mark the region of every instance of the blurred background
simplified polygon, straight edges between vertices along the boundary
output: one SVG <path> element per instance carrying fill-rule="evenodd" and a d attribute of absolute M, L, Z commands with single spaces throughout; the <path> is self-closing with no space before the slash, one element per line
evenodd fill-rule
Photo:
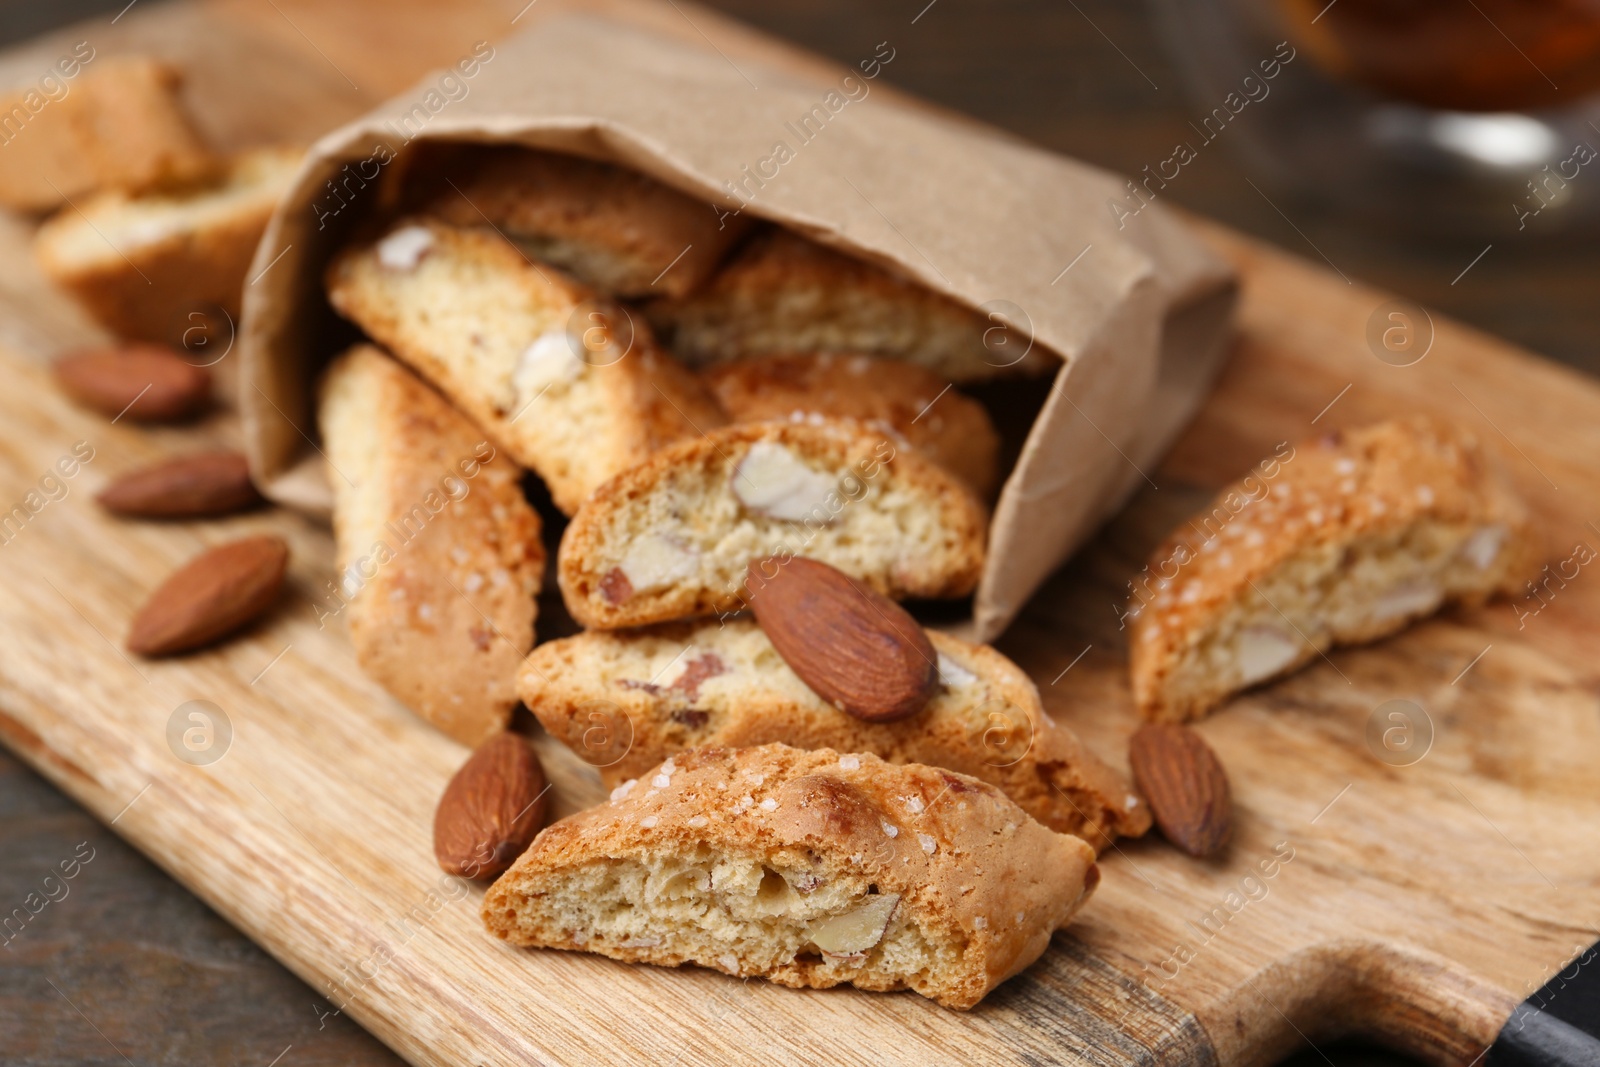
<path fill-rule="evenodd" d="M 1600 12 L 1582 0 L 1152 0 L 1148 5 L 1115 0 L 910 0 L 863 5 L 834 0 L 711 0 L 710 6 L 848 65 L 890 40 L 897 54 L 883 76 L 905 90 L 994 124 L 1035 143 L 1139 178 L 1158 198 L 1273 242 L 1352 280 L 1376 285 L 1593 374 L 1600 370 L 1594 327 L 1600 258 L 1592 251 L 1600 200 L 1599 121 L 1593 101 L 1600 78 Z M 346 1019 L 319 1017 L 320 997 L 37 776 L 0 751 L 0 898 L 22 898 L 58 854 L 88 840 L 103 877 L 81 883 L 79 910 L 0 962 L 0 1062 L 31 1065 L 253 1062 L 244 1051 L 286 1046 L 287 1063 L 398 1064 L 398 1060 Z M 122 12 L 128 0 L 0 0 L 0 48 L 76 19 Z M 117 1050 L 67 1002 L 39 990 L 46 962 L 136 1023 L 119 1029 Z M 1289 1064 L 1382 1067 L 1411 1061 L 1347 1044 L 1303 1049 Z"/>

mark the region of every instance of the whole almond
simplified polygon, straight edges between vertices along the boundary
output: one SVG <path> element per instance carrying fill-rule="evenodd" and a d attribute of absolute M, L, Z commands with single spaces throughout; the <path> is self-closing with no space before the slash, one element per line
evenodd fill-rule
<path fill-rule="evenodd" d="M 212 389 L 210 372 L 185 361 L 174 349 L 156 344 L 130 344 L 82 351 L 59 358 L 53 366 L 57 382 L 70 397 L 83 406 L 112 417 L 121 415 L 131 421 L 158 422 L 181 420 L 194 414 L 209 401 Z"/>
<path fill-rule="evenodd" d="M 434 849 L 437 862 L 446 873 L 474 879 L 493 879 L 505 870 L 524 852 L 543 825 L 547 808 L 545 778 L 535 752 L 521 737 L 511 733 L 499 733 L 481 745 L 451 779 L 441 797 L 434 819 Z"/>
<path fill-rule="evenodd" d="M 1226 773 L 1214 752 L 1199 734 L 1187 726 L 1173 723 L 1149 723 L 1138 728 L 1130 743 L 1130 763 L 1137 788 L 1143 793 L 1164 836 L 1184 851 L 1196 857 L 1211 856 L 1227 844 L 1232 832 L 1231 791 Z"/>
<path fill-rule="evenodd" d="M 937 654 L 922 627 L 900 605 L 828 564 L 802 557 L 774 558 L 752 562 L 747 569 L 747 587 L 756 620 L 782 658 L 805 684 L 832 705 L 864 721 L 887 722 L 912 716 L 924 707 L 938 686 Z"/>
<path fill-rule="evenodd" d="M 210 643 L 261 617 L 277 600 L 283 583 L 288 557 L 288 546 L 280 537 L 265 535 L 241 539 L 208 549 L 172 574 L 152 593 L 133 621 L 126 647 L 136 654 L 153 657 L 191 650 Z"/>
<path fill-rule="evenodd" d="M 177 457 L 122 475 L 97 496 L 98 503 L 114 514 L 130 517 L 153 518 L 190 518 L 225 514 L 257 506 L 262 500 L 251 479 L 247 461 L 241 453 L 229 451 Z"/>

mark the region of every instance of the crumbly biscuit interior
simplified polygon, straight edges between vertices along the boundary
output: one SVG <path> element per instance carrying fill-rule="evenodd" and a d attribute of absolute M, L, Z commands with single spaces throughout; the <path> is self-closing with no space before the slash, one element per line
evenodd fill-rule
<path fill-rule="evenodd" d="M 796 454 L 797 461 L 835 486 L 832 493 L 816 493 L 801 502 L 806 519 L 779 519 L 745 503 L 739 494 L 755 495 L 744 483 L 739 463 L 751 446 L 740 442 L 708 468 L 679 466 L 666 471 L 653 491 L 616 510 L 598 543 L 611 558 L 598 557 L 592 570 L 604 576 L 613 566 L 622 569 L 636 594 L 669 586 L 707 589 L 732 598 L 744 589 L 748 562 L 785 553 L 822 560 L 881 589 L 903 587 L 917 572 L 947 569 L 942 561 L 961 552 L 957 532 L 948 528 L 946 508 L 928 506 L 928 494 L 897 478 L 893 469 L 879 469 L 873 477 L 862 477 L 859 467 Z"/>
<path fill-rule="evenodd" d="M 895 903 L 877 942 L 859 952 L 827 952 L 815 942 L 829 921 L 854 914 L 873 904 L 884 911 L 884 893 L 864 875 L 831 870 L 814 854 L 788 849 L 766 857 L 702 845 L 683 851 L 647 851 L 623 857 L 608 857 L 563 867 L 559 873 L 537 875 L 517 885 L 502 918 L 511 941 L 568 947 L 636 960 L 669 964 L 692 962 L 736 975 L 764 974 L 797 965 L 814 984 L 852 981 L 880 989 L 920 983 L 959 967 L 965 946 L 950 934 L 924 929 L 914 921 L 906 900 Z M 862 941 L 875 936 L 875 921 Z"/>
<path fill-rule="evenodd" d="M 1486 597 L 1504 581 L 1500 556 L 1510 533 L 1504 525 L 1419 521 L 1396 531 L 1385 531 L 1348 542 L 1322 541 L 1300 550 L 1252 588 L 1246 585 L 1234 610 L 1217 613 L 1216 620 L 1183 655 L 1173 674 L 1172 691 L 1219 695 L 1260 683 L 1286 672 L 1334 645 L 1368 641 L 1391 634 L 1449 602 Z"/>
<path fill-rule="evenodd" d="M 583 339 L 572 332 L 578 304 L 564 285 L 546 283 L 533 267 L 520 263 L 509 267 L 504 256 L 480 256 L 460 246 L 460 235 L 439 228 L 433 242 L 410 269 L 383 268 L 373 253 L 356 263 L 357 284 L 382 303 L 383 315 L 393 323 L 389 330 L 362 323 L 398 351 L 419 350 L 438 362 L 447 380 L 439 384 L 449 393 L 478 395 L 505 422 L 502 434 L 524 462 L 533 465 L 548 482 L 593 486 L 612 474 L 616 414 L 610 410 L 601 375 L 608 357 L 583 358 Z"/>

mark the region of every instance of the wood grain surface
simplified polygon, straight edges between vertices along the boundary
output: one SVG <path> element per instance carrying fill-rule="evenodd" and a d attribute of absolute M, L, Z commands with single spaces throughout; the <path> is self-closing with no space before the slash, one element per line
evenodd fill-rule
<path fill-rule="evenodd" d="M 1084 917 L 1038 964 L 969 1014 L 947 1013 L 913 996 L 791 991 L 697 971 L 667 972 L 569 954 L 518 952 L 489 940 L 475 916 L 480 891 L 441 877 L 430 857 L 431 804 L 464 753 L 361 678 L 339 626 L 318 627 L 314 605 L 334 572 L 328 531 L 281 511 L 184 526 L 114 523 L 89 498 L 112 474 L 201 440 L 234 440 L 227 404 L 196 426 L 147 432 L 75 411 L 47 384 L 44 359 L 86 333 L 74 314 L 27 276 L 6 275 L 0 348 L 0 510 L 39 491 L 48 502 L 0 547 L 0 739 L 304 978 L 318 994 L 415 1063 L 804 1061 L 1266 1064 L 1304 1041 L 1367 1032 L 1436 1063 L 1470 1063 L 1516 1003 L 1600 935 L 1600 822 L 1592 768 L 1600 748 L 1593 646 L 1599 586 L 1584 569 L 1529 604 L 1447 614 L 1380 646 L 1337 653 L 1290 679 L 1242 698 L 1200 727 L 1232 772 L 1240 826 L 1226 856 L 1198 864 L 1151 838 L 1108 855 L 1103 885 Z M 1553 563 L 1596 543 L 1600 389 L 1578 376 L 1442 319 L 1427 358 L 1403 369 L 1380 362 L 1366 344 L 1367 321 L 1386 296 L 1219 229 L 1206 229 L 1245 274 L 1240 341 L 1216 394 L 1135 503 L 1041 593 L 1001 645 L 1038 680 L 1051 712 L 1116 761 L 1133 727 L 1117 613 L 1127 582 L 1161 534 L 1282 439 L 1423 409 L 1462 419 L 1503 450 L 1548 532 Z M 154 7 L 126 45 L 268 66 L 259 99 L 233 102 L 262 140 L 312 126 L 323 95 L 354 112 L 408 83 L 419 64 L 448 59 L 508 16 L 491 5 L 455 5 L 426 42 L 393 27 L 419 14 L 391 4 L 384 19 L 294 5 L 288 28 L 253 4 Z M 162 576 L 205 545 L 257 529 L 282 533 L 292 544 L 291 590 L 270 618 L 235 642 L 197 657 L 153 665 L 118 651 L 128 617 Z M 1411 767 L 1388 765 L 1366 738 L 1375 708 L 1395 698 L 1415 701 L 1433 727 L 1432 749 Z M 196 699 L 223 710 L 233 734 L 223 756 L 205 767 L 181 762 L 168 727 Z M 592 770 L 543 741 L 559 816 L 600 796 Z M 60 493 L 43 481 L 80 440 L 95 453 Z M 27 226 L 0 226 L 0 258 L 24 262 Z M 715 16 L 693 9 L 692 29 L 731 46 Z M 320 76 L 296 31 L 329 48 Z M 218 97 L 215 126 L 235 129 Z"/>

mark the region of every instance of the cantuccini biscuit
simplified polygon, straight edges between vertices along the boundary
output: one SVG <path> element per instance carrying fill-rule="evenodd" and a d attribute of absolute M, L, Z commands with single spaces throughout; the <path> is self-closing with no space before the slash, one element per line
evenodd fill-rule
<path fill-rule="evenodd" d="M 1129 606 L 1132 684 L 1137 704 L 1148 717 L 1161 720 L 1196 719 L 1235 691 L 1287 673 L 1335 645 L 1368 641 L 1389 635 L 1447 603 L 1476 604 L 1495 594 L 1514 592 L 1537 567 L 1538 551 L 1528 512 L 1476 437 L 1439 419 L 1413 418 L 1323 435 L 1280 454 L 1251 476 L 1221 492 L 1210 509 L 1174 533 L 1155 553 Z"/>
<path fill-rule="evenodd" d="M 734 422 L 801 419 L 811 415 L 852 418 L 889 428 L 967 483 L 982 500 L 992 498 L 998 474 L 999 437 L 984 406 L 957 391 L 932 371 L 907 361 L 846 354 L 823 353 L 803 355 L 777 355 L 716 364 L 704 369 L 701 375 Z"/>
<path fill-rule="evenodd" d="M 614 632 L 592 631 L 538 646 L 519 671 L 518 693 L 548 731 L 598 768 L 607 785 L 618 785 L 684 749 L 708 745 L 739 747 L 779 742 L 800 748 L 868 752 L 894 763 L 920 763 L 958 771 L 997 786 L 1034 818 L 1055 831 L 1076 834 L 1102 849 L 1118 836 L 1139 836 L 1151 825 L 1149 812 L 1124 779 L 1045 713 L 1034 685 L 1019 668 L 999 652 L 937 632 L 928 632 L 938 656 L 940 686 L 924 710 L 906 720 L 873 723 L 851 716 L 820 699 L 789 669 L 755 621 L 738 617 Z"/>
<path fill-rule="evenodd" d="M 1058 367 L 1060 361 L 1013 330 L 893 272 L 828 248 L 786 230 L 771 227 L 755 235 L 698 292 L 683 300 L 655 300 L 646 311 L 678 357 L 693 365 L 788 353 L 848 352 L 902 359 L 921 364 L 950 381 L 965 383 L 1021 374 L 1046 374 Z"/>
<path fill-rule="evenodd" d="M 517 945 L 596 952 L 618 960 L 673 966 L 693 963 L 740 977 L 758 976 L 788 986 L 824 988 L 847 983 L 866 990 L 911 989 L 950 1008 L 971 1009 L 991 989 L 1035 960 L 1086 899 L 1099 879 L 1092 848 L 1079 839 L 1043 828 L 994 787 L 948 770 L 886 763 L 871 755 L 770 745 L 739 750 L 696 749 L 667 760 L 644 779 L 614 791 L 611 800 L 548 827 L 484 898 L 483 915 L 490 932 Z"/>
<path fill-rule="evenodd" d="M 34 250 L 46 275 L 73 294 L 98 321 L 121 337 L 182 343 L 199 318 L 220 307 L 237 322 L 246 273 L 265 226 L 302 157 L 298 149 L 264 149 L 244 153 L 232 160 L 215 181 L 144 193 L 106 192 L 55 216 L 38 231 Z"/>
<path fill-rule="evenodd" d="M 593 292 L 553 267 L 530 259 L 490 228 L 459 228 L 425 218 L 397 222 L 380 240 L 346 250 L 328 267 L 328 292 L 334 307 L 446 394 L 517 460 L 544 478 L 558 507 L 570 515 L 599 484 L 643 461 L 669 442 L 720 426 L 726 418 L 699 380 L 656 346 L 644 321 L 613 305 L 596 303 Z"/>
<path fill-rule="evenodd" d="M 622 297 L 683 296 L 698 288 L 749 226 L 739 217 L 720 220 L 717 209 L 629 168 L 558 153 L 504 146 L 482 150 L 466 175 L 436 194 L 424 210 L 454 225 L 478 226 L 486 219 L 538 260 L 554 264 L 604 293 Z"/>
<path fill-rule="evenodd" d="M 94 192 L 107 189 L 141 190 L 202 180 L 214 173 L 218 161 L 203 143 L 179 101 L 180 71 L 166 63 L 143 56 L 97 57 L 93 47 L 84 42 L 58 62 L 50 94 L 44 82 L 0 96 L 0 204 L 24 211 L 47 211 Z"/>
<path fill-rule="evenodd" d="M 745 603 L 747 564 L 770 556 L 801 555 L 825 562 L 892 597 L 956 597 L 974 589 L 982 566 L 987 515 L 966 485 L 915 450 L 860 422 L 816 418 L 805 421 L 734 425 L 672 446 L 606 484 L 577 512 L 562 538 L 557 575 L 568 609 L 585 627 L 609 629 L 737 610 Z"/>
<path fill-rule="evenodd" d="M 515 703 L 515 668 L 533 642 L 536 605 L 545 560 L 538 517 L 522 496 L 520 470 L 493 447 L 473 424 L 403 366 L 370 345 L 358 345 L 334 362 L 322 383 L 319 418 L 335 496 L 334 520 L 340 572 L 334 603 L 345 616 L 361 667 L 400 701 L 464 744 L 475 745 L 505 727 Z"/>

